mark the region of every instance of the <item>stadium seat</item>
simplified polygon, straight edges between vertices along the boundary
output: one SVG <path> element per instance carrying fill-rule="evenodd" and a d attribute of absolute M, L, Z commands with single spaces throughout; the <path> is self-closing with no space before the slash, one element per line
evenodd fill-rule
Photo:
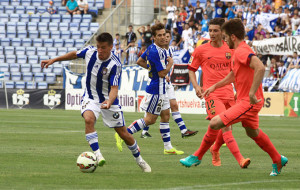
<path fill-rule="evenodd" d="M 9 5 L 10 1 L 11 0 L 1 0 L 1 5 L 5 5 L 5 6 Z"/>
<path fill-rule="evenodd" d="M 44 46 L 47 47 L 53 47 L 53 39 L 45 39 L 44 42 Z"/>
<path fill-rule="evenodd" d="M 4 72 L 4 80 L 6 81 L 10 80 L 10 72 Z"/>
<path fill-rule="evenodd" d="M 103 9 L 104 7 L 104 0 L 96 0 L 95 2 L 95 6 L 99 9 Z"/>
<path fill-rule="evenodd" d="M 31 64 L 21 64 L 21 72 L 24 73 L 31 72 Z M 24 79 L 24 74 L 23 77 Z"/>
<path fill-rule="evenodd" d="M 24 38 L 22 41 L 23 46 L 28 47 L 32 45 L 32 40 L 29 38 Z"/>
<path fill-rule="evenodd" d="M 36 55 L 36 47 L 34 47 L 28 46 L 30 47 L 26 47 L 26 56 L 27 54 L 30 58 L 32 55 Z"/>
<path fill-rule="evenodd" d="M 25 23 L 29 22 L 30 18 L 28 14 L 21 14 L 20 17 L 20 21 L 23 22 L 27 22 Z"/>
<path fill-rule="evenodd" d="M 21 46 L 22 43 L 21 38 L 13 38 L 11 42 L 12 46 L 18 47 Z"/>
<path fill-rule="evenodd" d="M 57 6 L 61 6 L 61 0 L 53 0 L 54 4 L 54 6 L 59 7 Z"/>
<path fill-rule="evenodd" d="M 3 4 L 2 6 L 0 2 L 0 14 L 4 14 L 5 10 L 4 12 L 4 7 Z"/>
<path fill-rule="evenodd" d="M 25 47 L 19 46 L 15 48 L 15 51 L 16 55 L 25 55 L 26 50 Z"/>
<path fill-rule="evenodd" d="M 25 8 L 24 6 L 16 6 L 16 11 L 14 11 L 18 14 L 24 14 L 26 9 Z"/>
<path fill-rule="evenodd" d="M 34 82 L 26 82 L 26 89 L 36 89 L 36 83 Z"/>
<path fill-rule="evenodd" d="M 61 37 L 61 32 L 59 31 L 51 31 L 51 39 L 60 39 Z M 51 24 L 51 23 L 50 22 L 50 24 Z"/>
<path fill-rule="evenodd" d="M 70 37 L 70 31 L 62 31 L 61 34 L 61 39 L 70 39 L 71 35 Z"/>
<path fill-rule="evenodd" d="M 59 23 L 59 30 L 62 31 L 68 31 L 69 29 L 69 23 Z"/>
<path fill-rule="evenodd" d="M 34 78 L 36 82 L 40 82 L 44 81 L 44 73 L 35 73 Z"/>
<path fill-rule="evenodd" d="M 19 22 L 19 14 L 10 14 L 10 22 Z"/>
<path fill-rule="evenodd" d="M 99 26 L 99 23 L 91 23 L 90 26 L 90 31 L 94 33 L 98 30 Z"/>
<path fill-rule="evenodd" d="M 48 89 L 48 84 L 45 82 L 38 82 L 37 90 L 38 89 Z"/>
<path fill-rule="evenodd" d="M 58 9 L 58 13 L 62 15 L 67 13 L 66 7 L 62 6 L 61 5 Z"/>
<path fill-rule="evenodd" d="M 16 56 L 14 55 L 7 55 L 6 58 L 6 62 L 9 63 L 15 63 L 16 61 Z"/>
<path fill-rule="evenodd" d="M 71 15 L 62 15 L 62 22 L 69 23 L 71 22 Z M 75 16 L 75 15 L 74 14 L 74 16 Z"/>
<path fill-rule="evenodd" d="M 25 82 L 21 81 L 19 81 L 15 83 L 15 88 L 20 89 L 25 89 Z"/>
<path fill-rule="evenodd" d="M 9 15 L 7 14 L 0 14 L 0 21 L 4 23 L 4 22 L 8 22 L 9 20 Z"/>
<path fill-rule="evenodd" d="M 3 52 L 3 48 L 4 50 L 3 46 L 0 46 L 0 55 L 1 55 L 5 54 Z M 1 40 L 1 39 L 0 38 L 0 40 Z M 1 64 L 1 63 L 0 62 L 0 64 Z"/>
<path fill-rule="evenodd" d="M 16 30 L 9 30 L 6 32 L 6 36 L 9 38 L 16 38 Z"/>
<path fill-rule="evenodd" d="M 48 22 L 46 23 L 50 22 L 50 15 L 48 14 L 43 14 L 41 17 L 41 22 Z"/>
<path fill-rule="evenodd" d="M 40 60 L 39 58 L 40 62 L 43 60 L 48 60 L 49 58 L 49 56 L 48 55 L 47 55 L 40 56 Z"/>
<path fill-rule="evenodd" d="M 3 38 L 7 37 L 6 36 L 6 31 L 4 30 L 0 30 L 0 39 Z"/>
<path fill-rule="evenodd" d="M 53 73 L 55 73 L 57 75 L 62 75 L 63 69 L 62 64 L 54 64 L 53 69 Z"/>
<path fill-rule="evenodd" d="M 75 23 L 80 23 L 82 19 L 82 16 L 80 15 L 73 15 L 72 22 Z"/>
<path fill-rule="evenodd" d="M 77 51 L 77 48 L 75 47 L 69 47 L 67 51 L 67 52 L 76 51 Z"/>
<path fill-rule="evenodd" d="M 88 6 L 90 7 L 94 7 L 95 6 L 95 2 L 93 1 L 88 1 Z"/>
<path fill-rule="evenodd" d="M 11 72 L 11 80 L 16 81 L 20 81 L 21 80 L 21 76 L 22 76 L 20 72 Z"/>
<path fill-rule="evenodd" d="M 56 77 L 55 73 L 46 73 L 46 77 L 45 81 L 49 84 L 54 84 L 56 81 Z"/>
<path fill-rule="evenodd" d="M 64 46 L 64 42 L 63 39 L 54 39 L 54 47 L 63 47 Z"/>
<path fill-rule="evenodd" d="M 38 30 L 41 31 L 47 31 L 48 29 L 48 23 L 46 22 L 40 21 L 42 22 L 38 23 Z"/>
<path fill-rule="evenodd" d="M 42 7 L 43 6 L 47 6 L 45 7 L 49 6 L 49 0 L 41 0 Z"/>
<path fill-rule="evenodd" d="M 40 15 L 38 14 L 32 14 L 30 17 L 30 21 L 32 22 L 36 22 L 36 23 L 40 22 Z"/>
<path fill-rule="evenodd" d="M 36 6 L 41 6 L 41 0 L 32 0 L 32 5 L 38 7 Z"/>
<path fill-rule="evenodd" d="M 5 84 L 7 89 L 11 89 L 15 88 L 15 82 L 13 81 L 5 81 Z"/>
<path fill-rule="evenodd" d="M 10 46 L 10 44 L 11 40 L 8 38 L 2 38 L 1 41 L 1 46 L 5 47 L 6 46 Z"/>
<path fill-rule="evenodd" d="M 37 55 L 40 56 L 47 55 L 47 48 L 45 47 L 37 47 Z"/>
<path fill-rule="evenodd" d="M 40 73 L 41 71 L 41 66 L 38 64 L 32 64 L 32 73 Z"/>
<path fill-rule="evenodd" d="M 60 23 L 61 21 L 61 15 L 57 14 L 53 14 L 52 16 L 51 14 L 51 22 Z M 75 15 L 74 14 L 74 16 L 75 16 Z"/>
<path fill-rule="evenodd" d="M 31 4 L 31 0 L 22 0 L 22 5 L 25 6 L 30 6 Z"/>
<path fill-rule="evenodd" d="M 25 55 L 17 55 L 17 63 L 20 64 L 26 64 L 27 62 L 27 56 Z"/>
<path fill-rule="evenodd" d="M 26 22 L 18 22 L 17 25 L 17 30 L 21 31 L 20 30 L 26 31 Z"/>
<path fill-rule="evenodd" d="M 12 2 L 11 0 L 11 5 L 15 7 L 19 6 L 21 2 L 13 0 Z"/>
<path fill-rule="evenodd" d="M 29 38 L 34 39 L 38 38 L 39 36 L 39 32 L 36 30 L 32 30 L 28 32 L 28 34 Z"/>
<path fill-rule="evenodd" d="M 8 72 L 9 70 L 9 64 L 7 63 L 2 63 L 1 61 L 0 66 L 0 72 Z"/>
<path fill-rule="evenodd" d="M 47 50 L 47 54 L 50 56 L 57 56 L 57 48 L 53 47 L 48 47 Z"/>
<path fill-rule="evenodd" d="M 49 30 L 52 31 L 57 31 L 58 29 L 58 23 L 49 23 Z"/>
<path fill-rule="evenodd" d="M 10 30 L 16 30 L 16 24 L 17 20 L 16 22 L 7 22 L 7 28 L 8 32 Z"/>
<path fill-rule="evenodd" d="M 49 39 L 50 37 L 50 32 L 48 31 L 40 31 L 40 38 L 45 39 Z"/>
<path fill-rule="evenodd" d="M 14 47 L 12 46 L 5 46 L 4 49 L 4 54 L 7 55 L 14 55 Z"/>
<path fill-rule="evenodd" d="M 79 25 L 78 23 L 70 23 L 70 27 L 69 30 L 72 31 L 78 31 Z"/>
<path fill-rule="evenodd" d="M 38 47 L 42 47 L 43 45 L 43 39 L 37 38 L 38 39 L 33 39 L 33 46 Z"/>
<path fill-rule="evenodd" d="M 33 73 L 29 72 L 25 72 L 21 75 L 23 76 L 23 81 L 32 81 L 33 77 Z"/>
<path fill-rule="evenodd" d="M 17 37 L 23 39 L 23 38 L 27 38 L 27 31 L 25 30 L 18 30 L 17 33 Z"/>
<path fill-rule="evenodd" d="M 5 56 L 4 55 L 0 55 L 0 63 L 5 63 Z"/>
<path fill-rule="evenodd" d="M 29 13 L 33 14 L 37 11 L 34 10 L 36 10 L 34 6 L 26 6 L 26 13 Z"/>
<path fill-rule="evenodd" d="M 11 63 L 10 66 L 10 72 L 19 72 L 20 70 L 20 64 Z"/>
<path fill-rule="evenodd" d="M 53 69 L 53 65 L 49 65 L 48 68 L 43 68 L 43 72 L 46 73 L 52 73 Z"/>
<path fill-rule="evenodd" d="M 66 39 L 65 42 L 65 46 L 63 47 L 73 47 L 74 45 L 74 40 L 72 39 Z"/>
<path fill-rule="evenodd" d="M 80 31 L 89 31 L 89 23 L 81 23 L 80 26 Z"/>
<path fill-rule="evenodd" d="M 76 39 L 75 42 L 75 47 L 79 49 L 84 47 L 85 43 L 86 42 L 82 39 Z"/>
<path fill-rule="evenodd" d="M 37 29 L 37 22 L 29 22 L 27 26 L 28 26 L 28 31 L 36 31 Z"/>
<path fill-rule="evenodd" d="M 5 31 L 6 29 L 6 24 L 5 23 L 0 21 L 0 29 L 1 31 Z"/>
<path fill-rule="evenodd" d="M 47 8 L 44 6 L 41 6 L 37 7 L 37 13 L 42 14 L 46 12 L 47 12 Z M 50 16 L 49 17 L 50 19 Z"/>
<path fill-rule="evenodd" d="M 81 39 L 81 32 L 77 30 L 78 31 L 72 31 L 72 39 Z"/>
<path fill-rule="evenodd" d="M 82 18 L 82 22 L 91 23 L 92 19 L 92 16 L 89 14 L 84 14 Z"/>
<path fill-rule="evenodd" d="M 31 64 L 32 64 L 32 72 L 37 72 L 33 70 L 33 68 L 34 70 L 33 65 L 37 65 L 40 69 L 39 60 L 39 59 L 37 55 L 30 55 L 32 56 L 28 56 L 28 63 Z"/>
<path fill-rule="evenodd" d="M 15 11 L 15 7 L 13 6 L 8 5 L 8 6 L 3 7 L 5 8 L 5 13 L 8 14 L 13 14 Z"/>
<path fill-rule="evenodd" d="M 66 54 L 68 52 L 67 49 L 68 48 L 60 47 L 59 46 L 57 54 L 58 56 Z"/>

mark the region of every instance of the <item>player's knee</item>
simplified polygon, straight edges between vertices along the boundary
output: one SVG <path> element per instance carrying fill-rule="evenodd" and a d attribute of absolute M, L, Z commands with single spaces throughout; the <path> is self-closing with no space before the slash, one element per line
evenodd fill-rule
<path fill-rule="evenodd" d="M 177 112 L 179 110 L 178 105 L 176 102 L 175 104 L 171 104 L 171 111 L 173 112 Z"/>
<path fill-rule="evenodd" d="M 151 118 L 146 118 L 148 117 L 144 118 L 144 120 L 147 126 L 150 125 L 155 124 L 156 120 L 157 119 Z"/>
<path fill-rule="evenodd" d="M 88 117 L 85 117 L 85 123 L 88 125 L 93 125 L 95 122 L 95 118 L 90 116 L 86 116 Z"/>
<path fill-rule="evenodd" d="M 221 128 L 222 126 L 219 121 L 218 118 L 214 117 L 215 118 L 212 118 L 209 124 L 211 129 L 217 130 Z"/>

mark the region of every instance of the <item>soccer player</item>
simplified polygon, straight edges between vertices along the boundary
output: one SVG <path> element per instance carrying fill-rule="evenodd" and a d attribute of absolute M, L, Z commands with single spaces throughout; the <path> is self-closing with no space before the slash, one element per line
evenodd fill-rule
<path fill-rule="evenodd" d="M 164 145 L 164 154 L 183 154 L 184 152 L 176 149 L 172 146 L 170 136 L 169 118 L 170 116 L 170 107 L 169 100 L 166 95 L 166 80 L 165 78 L 169 72 L 173 64 L 173 60 L 171 57 L 167 57 L 167 53 L 165 49 L 164 50 L 166 40 L 165 39 L 166 32 L 163 23 L 159 23 L 151 27 L 151 30 L 154 37 L 154 42 L 140 58 L 148 61 L 140 63 L 143 68 L 148 68 L 150 81 L 146 88 L 146 99 L 144 103 L 140 108 L 145 111 L 145 117 L 135 121 L 127 128 L 128 132 L 132 134 L 137 132 L 147 126 L 154 124 L 159 116 L 161 117 L 160 122 L 160 131 Z M 116 133 L 115 137 L 117 142 L 118 151 L 122 151 L 122 142 Z"/>
<path fill-rule="evenodd" d="M 167 84 L 166 82 L 166 93 L 168 97 L 170 104 L 172 115 L 172 116 L 174 120 L 177 124 L 181 132 L 182 138 L 184 138 L 196 135 L 199 132 L 197 131 L 192 131 L 188 129 L 187 129 L 179 111 L 178 104 L 176 100 L 174 89 L 174 88 L 170 81 L 169 76 L 168 74 L 166 77 Z M 167 51 L 167 56 L 172 57 L 173 57 L 173 55 L 174 49 L 170 47 L 169 46 L 171 39 L 171 32 L 170 30 L 166 30 L 166 39 L 165 48 Z M 144 128 L 143 129 L 141 136 L 143 138 L 151 137 L 151 136 L 148 131 L 149 130 L 149 126 L 148 126 Z"/>
<path fill-rule="evenodd" d="M 195 89 L 196 94 L 199 98 L 203 98 L 202 95 L 203 91 L 207 89 L 214 84 L 225 78 L 230 71 L 230 63 L 232 50 L 230 50 L 227 44 L 222 40 L 223 38 L 221 27 L 224 22 L 224 18 L 214 18 L 209 23 L 209 33 L 211 41 L 201 46 L 197 47 L 191 58 L 189 66 L 188 65 L 190 79 Z M 209 125 L 207 131 L 203 138 L 203 139 L 199 148 L 194 154 L 184 159 L 179 160 L 182 164 L 188 167 L 200 164 L 203 156 L 216 140 L 215 145 L 211 148 L 212 158 L 212 164 L 215 166 L 220 166 L 221 162 L 219 154 L 219 150 L 225 140 L 227 146 L 237 161 L 241 168 L 246 168 L 250 163 L 250 158 L 244 159 L 240 152 L 237 144 L 232 134 L 232 130 L 230 125 L 229 126 L 220 130 L 213 130 Z M 208 119 L 212 119 L 235 104 L 234 96 L 232 84 L 229 84 L 216 91 L 205 98 L 206 104 L 206 110 L 208 115 Z M 195 73 L 198 69 L 200 65 L 202 69 L 203 89 L 197 82 Z M 197 162 L 193 162 L 196 158 Z"/>
<path fill-rule="evenodd" d="M 269 154 L 273 162 L 272 166 L 273 169 L 269 176 L 276 176 L 280 174 L 283 166 L 287 164 L 288 160 L 287 158 L 279 154 L 267 135 L 259 128 L 259 118 L 258 114 L 263 106 L 264 102 L 263 92 L 261 83 L 265 72 L 265 68 L 263 64 L 254 53 L 252 49 L 244 42 L 245 32 L 241 19 L 233 19 L 223 24 L 222 29 L 225 34 L 225 38 L 228 45 L 235 50 L 231 66 L 231 72 L 221 81 L 220 81 L 206 90 L 203 95 L 207 96 L 227 84 L 234 82 L 237 94 L 237 103 L 233 106 L 212 119 L 210 123 L 211 130 L 217 130 L 238 122 L 241 122 L 246 131 L 246 134 L 255 141 L 260 148 Z"/>
<path fill-rule="evenodd" d="M 78 51 L 73 51 L 53 59 L 47 60 L 43 60 L 41 63 L 42 68 L 46 68 L 55 62 L 60 61 L 71 60 L 79 58 L 84 58 L 87 66 L 86 75 L 86 88 L 81 103 L 81 114 L 85 121 L 85 129 L 86 139 L 90 145 L 96 156 L 99 166 L 103 166 L 105 164 L 105 160 L 100 151 L 98 140 L 98 136 L 94 126 L 100 114 L 102 115 L 104 125 L 114 129 L 125 142 L 132 153 L 137 163 L 144 172 L 151 172 L 151 168 L 143 159 L 140 154 L 140 151 L 136 141 L 131 134 L 128 133 L 126 129 L 122 110 L 117 97 L 119 84 L 122 68 L 121 62 L 111 51 L 113 47 L 113 37 L 108 33 L 101 33 L 96 38 L 97 44 L 97 48 L 90 46 Z"/>

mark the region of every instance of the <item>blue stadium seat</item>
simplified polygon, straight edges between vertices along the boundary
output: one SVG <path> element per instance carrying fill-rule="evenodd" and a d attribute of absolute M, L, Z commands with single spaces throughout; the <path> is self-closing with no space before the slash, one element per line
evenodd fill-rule
<path fill-rule="evenodd" d="M 32 5 L 38 7 L 36 6 L 41 6 L 41 0 L 32 0 Z"/>
<path fill-rule="evenodd" d="M 27 63 L 27 56 L 25 55 L 17 55 L 17 63 L 19 64 L 23 64 Z"/>
<path fill-rule="evenodd" d="M 22 30 L 26 31 L 26 24 L 27 26 L 26 22 L 18 22 L 17 25 L 17 30 L 20 30 L 18 31 Z"/>
<path fill-rule="evenodd" d="M 47 31 L 48 29 L 48 23 L 46 22 L 40 21 L 42 22 L 38 23 L 38 30 L 41 31 Z"/>
<path fill-rule="evenodd" d="M 4 22 L 8 22 L 9 20 L 9 15 L 7 14 L 2 14 L 1 12 L 0 17 L 0 21 L 4 23 Z"/>
<path fill-rule="evenodd" d="M 28 56 L 28 63 L 34 65 L 38 65 L 40 68 L 39 61 L 39 57 L 36 55 L 31 55 L 33 56 Z M 33 67 L 31 68 L 33 69 Z M 35 71 L 31 71 L 33 72 Z"/>
<path fill-rule="evenodd" d="M 5 56 L 4 55 L 0 55 L 0 63 L 4 63 L 5 61 Z"/>
<path fill-rule="evenodd" d="M 7 89 L 11 89 L 15 88 L 15 82 L 13 81 L 5 81 L 5 84 Z"/>
<path fill-rule="evenodd" d="M 26 9 L 25 8 L 24 6 L 16 6 L 16 13 L 19 14 L 24 14 Z"/>
<path fill-rule="evenodd" d="M 11 80 L 16 81 L 20 81 L 21 80 L 21 76 L 22 76 L 20 72 L 12 72 L 11 70 Z"/>
<path fill-rule="evenodd" d="M 19 14 L 10 14 L 10 22 L 19 22 Z"/>
<path fill-rule="evenodd" d="M 22 73 L 31 72 L 31 64 L 22 64 L 21 67 L 21 71 Z"/>
<path fill-rule="evenodd" d="M 37 90 L 38 89 L 48 89 L 48 85 L 47 82 L 38 82 Z"/>
<path fill-rule="evenodd" d="M 15 49 L 16 56 L 17 55 L 25 55 L 26 50 L 25 47 L 19 46 L 18 45 Z"/>
<path fill-rule="evenodd" d="M 68 52 L 75 51 L 77 51 L 77 48 L 75 47 L 69 47 L 68 50 Z"/>
<path fill-rule="evenodd" d="M 60 6 L 58 9 L 58 13 L 62 15 L 67 13 L 66 7 L 64 6 Z"/>
<path fill-rule="evenodd" d="M 100 1 L 96 1 L 96 7 L 99 9 L 103 9 L 104 7 L 104 2 Z"/>
<path fill-rule="evenodd" d="M 58 56 L 66 54 L 68 52 L 67 49 L 68 48 L 63 47 L 59 47 L 58 50 L 57 56 L 58 54 Z"/>
<path fill-rule="evenodd" d="M 47 48 L 45 47 L 37 47 L 37 54 L 38 56 L 42 56 L 47 55 Z"/>
<path fill-rule="evenodd" d="M 55 73 L 57 75 L 62 75 L 63 69 L 62 64 L 54 64 L 53 69 L 53 73 Z"/>
<path fill-rule="evenodd" d="M 23 22 L 29 22 L 30 18 L 28 14 L 21 14 L 20 17 L 20 21 Z"/>
<path fill-rule="evenodd" d="M 92 32 L 90 31 L 83 31 L 82 34 L 82 38 L 85 40 L 87 40 L 91 38 L 92 34 Z"/>
<path fill-rule="evenodd" d="M 90 26 L 90 31 L 94 33 L 98 30 L 99 26 L 99 23 L 91 23 Z"/>
<path fill-rule="evenodd" d="M 38 8 L 37 6 L 37 11 L 39 14 L 43 14 L 43 13 L 47 12 L 47 8 L 44 6 L 39 6 Z M 50 18 L 49 17 L 49 19 L 50 19 Z"/>
<path fill-rule="evenodd" d="M 36 30 L 30 30 L 28 33 L 29 38 L 34 39 L 39 37 L 39 32 Z"/>
<path fill-rule="evenodd" d="M 10 72 L 4 72 L 4 81 L 6 81 L 10 80 Z"/>
<path fill-rule="evenodd" d="M 32 64 L 32 72 L 35 73 L 40 73 L 41 71 L 41 66 L 38 64 Z"/>
<path fill-rule="evenodd" d="M 23 30 L 19 30 L 18 32 L 17 30 L 17 37 L 23 39 L 23 38 L 27 38 L 27 31 Z"/>
<path fill-rule="evenodd" d="M 34 55 L 36 55 L 36 47 L 33 47 L 29 46 L 31 47 L 26 47 L 26 55 L 28 55 L 30 57 Z M 24 40 L 23 41 L 24 43 Z"/>
<path fill-rule="evenodd" d="M 45 39 L 49 39 L 50 37 L 50 32 L 48 31 L 40 31 L 40 38 Z"/>
<path fill-rule="evenodd" d="M 59 31 L 51 31 L 51 39 L 60 39 L 61 37 L 61 32 Z M 50 24 L 51 24 L 51 23 L 50 22 Z"/>
<path fill-rule="evenodd" d="M 6 46 L 10 46 L 10 44 L 11 40 L 8 38 L 2 38 L 1 41 L 1 46 L 4 46 L 2 47 Z"/>
<path fill-rule="evenodd" d="M 34 78 L 36 82 L 40 82 L 44 81 L 44 73 L 35 73 Z"/>
<path fill-rule="evenodd" d="M 20 70 L 20 64 L 11 63 L 10 66 L 10 72 L 19 72 Z"/>
<path fill-rule="evenodd" d="M 26 89 L 36 89 L 36 82 L 26 82 Z"/>
<path fill-rule="evenodd" d="M 50 57 L 47 55 L 42 55 L 44 56 L 40 56 L 39 61 L 40 59 L 40 63 L 42 60 L 48 60 Z"/>
<path fill-rule="evenodd" d="M 45 81 L 49 84 L 54 84 L 56 81 L 56 77 L 55 73 L 51 73 L 53 72 L 49 73 L 46 73 L 46 77 Z"/>
<path fill-rule="evenodd" d="M 53 43 L 54 43 L 53 39 L 45 39 L 44 42 L 44 46 L 47 47 L 53 47 Z"/>
<path fill-rule="evenodd" d="M 9 38 L 16 38 L 16 30 L 9 30 L 6 32 L 6 36 Z"/>
<path fill-rule="evenodd" d="M 54 4 L 54 6 L 59 7 L 57 6 L 61 6 L 62 2 L 61 0 L 53 0 Z"/>
<path fill-rule="evenodd" d="M 27 26 L 28 26 L 28 31 L 36 31 L 37 29 L 37 22 L 29 22 Z"/>
<path fill-rule="evenodd" d="M 89 31 L 89 23 L 81 23 L 80 26 L 80 31 Z"/>
<path fill-rule="evenodd" d="M 71 15 L 62 15 L 62 22 L 70 23 L 71 21 Z M 75 16 L 75 15 L 74 14 L 74 16 Z"/>
<path fill-rule="evenodd" d="M 11 1 L 11 5 L 17 7 L 15 6 L 19 6 L 21 2 L 17 1 L 13 0 L 15 1 Z"/>
<path fill-rule="evenodd" d="M 57 48 L 53 47 L 48 47 L 47 50 L 47 55 L 52 56 L 57 56 Z"/>
<path fill-rule="evenodd" d="M 5 5 L 5 6 L 9 5 L 10 1 L 11 0 L 1 0 L 1 5 Z"/>
<path fill-rule="evenodd" d="M 22 42 L 21 38 L 13 38 L 11 42 L 12 46 L 16 46 L 15 47 L 21 46 Z"/>
<path fill-rule="evenodd" d="M 64 46 L 64 42 L 63 39 L 54 39 L 54 47 L 63 47 Z"/>
<path fill-rule="evenodd" d="M 22 41 L 23 46 L 27 47 L 32 46 L 32 40 L 29 38 L 24 38 Z"/>
<path fill-rule="evenodd" d="M 16 22 L 7 22 L 7 30 L 16 30 Z"/>
<path fill-rule="evenodd" d="M 23 81 L 32 81 L 33 77 L 33 73 L 29 72 L 24 72 L 23 75 Z"/>
<path fill-rule="evenodd" d="M 38 14 L 32 14 L 30 17 L 30 21 L 33 22 L 40 22 L 40 15 Z"/>
<path fill-rule="evenodd" d="M 63 47 L 73 47 L 74 45 L 74 40 L 72 39 L 66 39 L 65 42 L 65 46 Z"/>
<path fill-rule="evenodd" d="M 2 63 L 1 61 L 0 66 L 0 72 L 8 72 L 9 70 L 9 64 L 7 63 Z"/>
<path fill-rule="evenodd" d="M 25 82 L 21 81 L 19 81 L 15 83 L 15 88 L 20 89 L 25 89 Z"/>
<path fill-rule="evenodd" d="M 45 7 L 49 6 L 49 0 L 42 0 L 41 4 L 44 6 L 47 6 Z"/>
<path fill-rule="evenodd" d="M 97 7 L 89 7 L 89 12 L 96 13 L 94 14 L 98 15 L 98 11 Z"/>
<path fill-rule="evenodd" d="M 85 14 L 84 16 L 83 14 L 82 22 L 91 23 L 92 19 L 92 16 L 89 14 Z"/>
<path fill-rule="evenodd" d="M 75 47 L 79 49 L 84 47 L 85 43 L 86 42 L 82 39 L 76 39 L 75 42 Z"/>
<path fill-rule="evenodd" d="M 49 65 L 48 68 L 43 68 L 43 72 L 46 73 L 52 73 L 53 69 L 53 65 Z"/>
<path fill-rule="evenodd" d="M 0 22 L 0 30 L 5 31 L 6 29 L 6 24 L 4 22 Z"/>
<path fill-rule="evenodd" d="M 69 29 L 69 23 L 59 23 L 59 30 L 62 31 L 68 31 Z"/>
<path fill-rule="evenodd" d="M 81 32 L 79 31 L 72 31 L 72 39 L 81 39 Z"/>
<path fill-rule="evenodd" d="M 7 55 L 14 55 L 14 47 L 12 46 L 5 46 L 4 49 L 4 54 Z"/>
<path fill-rule="evenodd" d="M 3 48 L 4 50 L 3 46 L 0 46 L 0 55 L 1 55 L 5 54 L 3 52 Z M 0 38 L 0 40 L 1 40 L 1 39 Z"/>
<path fill-rule="evenodd" d="M 30 13 L 33 14 L 37 12 L 34 10 L 36 10 L 34 6 L 26 6 L 26 13 Z"/>
<path fill-rule="evenodd" d="M 0 2 L 0 13 L 3 14 L 4 14 L 5 10 L 4 11 L 4 7 L 3 4 L 2 6 Z"/>
<path fill-rule="evenodd" d="M 80 23 L 82 19 L 82 16 L 80 15 L 73 15 L 72 22 L 75 23 Z"/>
<path fill-rule="evenodd" d="M 22 5 L 25 6 L 30 6 L 31 4 L 31 0 L 22 0 Z"/>
<path fill-rule="evenodd" d="M 2 38 L 6 38 L 6 31 L 4 30 L 0 30 L 0 40 Z"/>
<path fill-rule="evenodd" d="M 38 39 L 33 39 L 33 46 L 38 47 L 42 47 L 43 45 L 43 39 L 37 38 Z"/>
<path fill-rule="evenodd" d="M 57 14 L 53 14 L 52 16 L 51 14 L 51 22 L 60 23 L 61 21 L 61 15 Z"/>
<path fill-rule="evenodd" d="M 61 39 L 70 39 L 70 36 L 71 32 L 69 31 L 62 31 L 61 34 Z"/>
<path fill-rule="evenodd" d="M 6 62 L 12 64 L 10 63 L 15 63 L 16 61 L 16 56 L 14 55 L 6 55 Z"/>
<path fill-rule="evenodd" d="M 95 2 L 93 1 L 88 1 L 88 6 L 90 7 L 94 7 L 95 6 Z"/>
<path fill-rule="evenodd" d="M 3 7 L 5 8 L 5 13 L 8 14 L 13 14 L 15 11 L 15 7 L 13 6 L 8 5 L 8 6 Z"/>
<path fill-rule="evenodd" d="M 70 27 L 69 30 L 72 31 L 78 31 L 79 25 L 79 23 L 70 23 Z"/>
<path fill-rule="evenodd" d="M 58 29 L 58 23 L 49 23 L 49 30 L 52 31 L 57 31 Z"/>
<path fill-rule="evenodd" d="M 48 22 L 46 23 L 50 22 L 50 15 L 48 14 L 43 14 L 41 17 L 41 22 Z"/>

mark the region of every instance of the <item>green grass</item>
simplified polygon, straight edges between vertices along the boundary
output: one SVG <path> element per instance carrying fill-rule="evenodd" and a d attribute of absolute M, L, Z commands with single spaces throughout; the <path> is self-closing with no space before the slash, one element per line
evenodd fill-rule
<path fill-rule="evenodd" d="M 163 146 L 157 124 L 150 128 L 150 132 L 153 138 L 141 139 L 139 134 L 134 135 L 141 149 L 142 157 L 152 166 L 152 173 L 142 173 L 140 169 L 136 164 L 129 150 L 125 146 L 123 152 L 118 152 L 114 138 L 114 130 L 103 126 L 101 119 L 97 123 L 96 128 L 98 132 L 101 150 L 107 162 L 105 166 L 97 169 L 94 173 L 90 174 L 81 173 L 76 166 L 76 158 L 82 152 L 91 150 L 85 140 L 84 129 L 84 122 L 80 115 L 79 111 L 51 110 L 0 110 L 0 189 L 139 189 L 300 189 L 300 163 L 299 159 L 300 141 L 300 118 L 272 117 L 260 117 L 260 123 L 262 130 L 266 132 L 279 152 L 288 157 L 289 163 L 278 177 L 269 177 L 272 162 L 268 155 L 264 152 L 247 136 L 240 124 L 234 125 L 233 133 L 243 155 L 250 158 L 252 162 L 248 169 L 241 169 L 227 148 L 222 146 L 221 151 L 222 167 L 212 167 L 210 153 L 206 154 L 198 167 L 186 168 L 179 163 L 179 159 L 187 156 L 195 151 L 199 146 L 208 124 L 204 115 L 182 115 L 189 129 L 200 131 L 196 136 L 183 140 L 175 123 L 171 120 L 171 137 L 172 143 L 177 149 L 185 151 L 185 155 L 163 155 Z M 139 118 L 144 114 L 136 113 L 125 113 L 126 125 Z"/>

